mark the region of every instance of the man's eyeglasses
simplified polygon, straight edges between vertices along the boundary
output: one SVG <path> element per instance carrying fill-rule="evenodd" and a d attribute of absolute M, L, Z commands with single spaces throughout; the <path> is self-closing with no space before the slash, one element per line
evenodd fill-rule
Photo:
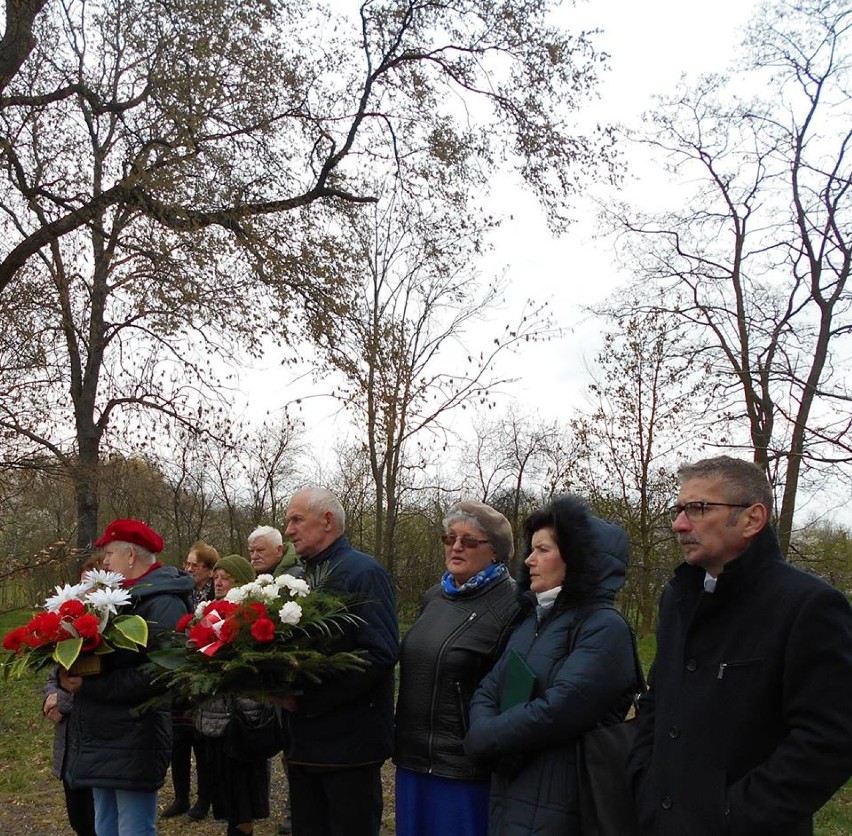
<path fill-rule="evenodd" d="M 490 541 L 487 539 L 480 539 L 468 534 L 459 535 L 451 534 L 445 534 L 441 536 L 442 543 L 446 546 L 454 547 L 456 540 L 460 540 L 462 547 L 468 550 L 476 548 L 479 545 Z"/>
<path fill-rule="evenodd" d="M 694 521 L 703 517 L 708 507 L 723 507 L 746 508 L 751 507 L 751 504 L 717 502 L 705 501 L 693 501 L 682 504 L 675 504 L 668 509 L 668 513 L 673 523 L 682 513 L 686 514 L 687 519 Z"/>

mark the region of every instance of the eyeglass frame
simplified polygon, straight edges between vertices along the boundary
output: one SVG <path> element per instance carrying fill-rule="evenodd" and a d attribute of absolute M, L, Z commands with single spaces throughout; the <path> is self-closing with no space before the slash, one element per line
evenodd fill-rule
<path fill-rule="evenodd" d="M 444 546 L 450 547 L 454 547 L 457 541 L 461 540 L 462 547 L 466 550 L 473 550 L 479 545 L 486 543 L 490 543 L 490 539 L 478 539 L 470 534 L 456 534 L 446 533 L 441 535 L 440 539 Z"/>
<path fill-rule="evenodd" d="M 754 503 L 733 503 L 706 501 L 692 501 L 682 504 L 675 504 L 666 509 L 672 524 L 676 521 L 680 514 L 684 513 L 689 521 L 693 522 L 704 517 L 707 507 L 750 508 Z M 691 515 L 695 512 L 695 516 Z"/>

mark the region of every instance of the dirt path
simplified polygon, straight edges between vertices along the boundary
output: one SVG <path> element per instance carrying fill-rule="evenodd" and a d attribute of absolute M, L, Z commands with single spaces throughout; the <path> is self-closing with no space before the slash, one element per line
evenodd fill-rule
<path fill-rule="evenodd" d="M 44 789 L 36 793 L 29 793 L 25 798 L 0 801 L 0 836 L 75 836 L 65 817 L 64 795 L 59 781 L 52 779 Z M 172 819 L 158 820 L 158 835 L 167 836 L 224 836 L 227 826 L 210 818 L 197 824 L 184 815 Z M 256 822 L 254 830 L 255 836 L 277 836 L 280 814 L 285 800 L 284 779 L 280 760 L 276 758 L 273 763 L 271 811 L 273 815 L 269 820 Z M 385 791 L 385 812 L 383 823 L 382 836 L 393 836 L 393 767 L 387 764 L 382 775 Z M 170 777 L 167 777 L 166 784 L 160 794 L 159 805 L 162 810 L 173 800 Z"/>

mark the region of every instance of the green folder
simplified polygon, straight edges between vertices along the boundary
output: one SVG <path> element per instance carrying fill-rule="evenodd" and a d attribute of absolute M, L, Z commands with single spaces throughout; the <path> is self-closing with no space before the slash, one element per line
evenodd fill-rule
<path fill-rule="evenodd" d="M 536 680 L 535 674 L 516 650 L 512 649 L 509 655 L 505 678 L 500 697 L 500 713 L 504 712 L 516 705 L 528 702 L 532 696 Z"/>

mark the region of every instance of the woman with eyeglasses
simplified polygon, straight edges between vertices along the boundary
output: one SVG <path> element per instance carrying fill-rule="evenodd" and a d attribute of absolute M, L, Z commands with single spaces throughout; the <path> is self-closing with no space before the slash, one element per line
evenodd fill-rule
<path fill-rule="evenodd" d="M 629 625 L 611 605 L 624 582 L 629 558 L 628 536 L 620 526 L 593 516 L 582 499 L 562 495 L 526 519 L 523 529 L 527 555 L 517 579 L 526 617 L 512 635 L 502 656 L 483 680 L 471 702 L 470 728 L 465 741 L 466 752 L 493 767 L 488 832 L 494 836 L 580 836 L 579 795 L 576 767 L 576 738 L 597 725 L 622 721 L 639 686 L 634 661 L 633 642 Z"/>
<path fill-rule="evenodd" d="M 443 545 L 446 570 L 440 582 L 426 592 L 419 617 L 406 634 L 401 647 L 399 696 L 397 704 L 394 761 L 396 765 L 396 836 L 486 836 L 488 829 L 489 771 L 464 753 L 463 739 L 468 729 L 469 701 L 480 681 L 500 655 L 518 610 L 514 583 L 506 566 L 514 554 L 513 534 L 508 519 L 492 508 L 479 502 L 461 502 L 452 507 L 443 521 Z"/>

